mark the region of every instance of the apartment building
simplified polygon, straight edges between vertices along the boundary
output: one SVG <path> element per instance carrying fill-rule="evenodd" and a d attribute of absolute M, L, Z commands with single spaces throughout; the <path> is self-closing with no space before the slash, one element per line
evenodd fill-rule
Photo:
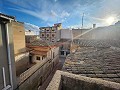
<path fill-rule="evenodd" d="M 12 24 L 11 22 L 15 20 L 15 18 L 11 16 L 5 15 L 1 13 L 0 14 L 0 90 L 12 90 L 16 88 L 17 87 L 16 76 L 15 63 L 14 56 L 13 37 Z"/>
<path fill-rule="evenodd" d="M 50 27 L 40 27 L 40 37 L 42 40 L 46 40 L 45 41 L 54 43 L 60 40 L 60 31 L 62 28 L 62 24 L 60 23 L 56 23 L 58 24 L 54 24 L 54 26 Z"/>

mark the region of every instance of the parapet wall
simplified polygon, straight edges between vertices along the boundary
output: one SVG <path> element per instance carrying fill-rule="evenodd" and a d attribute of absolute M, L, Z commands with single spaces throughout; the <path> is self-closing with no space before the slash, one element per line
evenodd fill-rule
<path fill-rule="evenodd" d="M 57 71 L 48 87 L 47 88 L 46 90 L 120 90 L 120 84 L 118 83 L 107 81 L 100 79 L 95 78 L 91 78 L 83 76 L 73 74 L 66 72 L 61 71 Z"/>

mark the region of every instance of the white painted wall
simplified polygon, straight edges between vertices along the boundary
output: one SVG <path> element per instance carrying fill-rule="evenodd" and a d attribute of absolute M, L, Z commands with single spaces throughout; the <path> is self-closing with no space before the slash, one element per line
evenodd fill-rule
<path fill-rule="evenodd" d="M 35 35 L 37 34 L 33 31 L 26 30 L 25 33 L 25 35 Z"/>
<path fill-rule="evenodd" d="M 61 32 L 61 39 L 72 39 L 73 37 L 72 30 L 68 29 L 62 29 Z"/>
<path fill-rule="evenodd" d="M 43 60 L 41 55 L 33 55 L 32 59 L 33 61 L 33 62 L 37 60 L 36 58 L 37 56 L 40 57 L 40 60 L 37 61 L 42 61 L 46 60 L 47 57 L 46 56 Z"/>
<path fill-rule="evenodd" d="M 40 55 L 33 55 L 32 59 L 34 63 L 34 61 L 35 61 L 37 56 L 40 57 L 40 61 L 42 61 L 48 59 L 54 59 L 55 57 L 55 56 L 59 54 L 59 47 L 55 47 L 54 49 L 53 47 L 51 51 L 50 49 L 47 53 L 47 57 L 42 60 L 42 56 Z M 53 52 L 54 54 L 54 58 L 53 57 Z"/>
<path fill-rule="evenodd" d="M 49 54 L 51 55 L 49 55 L 51 59 L 53 59 L 60 53 L 59 52 L 59 47 L 54 47 L 56 48 L 52 48 L 52 51 L 51 49 Z M 53 57 L 53 52 L 54 54 L 54 58 Z"/>
<path fill-rule="evenodd" d="M 56 41 L 59 41 L 61 37 L 61 30 L 56 30 Z"/>

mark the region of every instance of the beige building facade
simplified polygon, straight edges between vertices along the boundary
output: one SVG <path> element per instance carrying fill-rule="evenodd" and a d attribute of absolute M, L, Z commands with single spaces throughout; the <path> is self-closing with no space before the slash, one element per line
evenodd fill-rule
<path fill-rule="evenodd" d="M 60 23 L 56 24 L 53 25 L 55 26 L 50 27 L 41 27 L 40 30 L 40 37 L 42 40 L 46 40 L 45 41 L 54 43 L 60 40 L 60 31 L 62 28 L 62 24 Z"/>
<path fill-rule="evenodd" d="M 13 21 L 12 24 L 13 35 L 14 47 L 14 51 L 15 55 L 21 53 L 21 52 L 25 52 L 26 51 L 25 38 L 25 34 L 24 23 L 15 21 Z"/>

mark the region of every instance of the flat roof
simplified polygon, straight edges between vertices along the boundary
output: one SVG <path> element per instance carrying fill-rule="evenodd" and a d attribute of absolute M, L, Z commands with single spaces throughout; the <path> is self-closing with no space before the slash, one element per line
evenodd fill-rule
<path fill-rule="evenodd" d="M 37 39 L 39 40 L 34 40 L 34 41 L 28 44 L 28 46 L 36 46 L 47 47 L 51 47 L 49 48 L 56 46 L 55 43 L 48 42 L 43 40 L 41 40 Z"/>

